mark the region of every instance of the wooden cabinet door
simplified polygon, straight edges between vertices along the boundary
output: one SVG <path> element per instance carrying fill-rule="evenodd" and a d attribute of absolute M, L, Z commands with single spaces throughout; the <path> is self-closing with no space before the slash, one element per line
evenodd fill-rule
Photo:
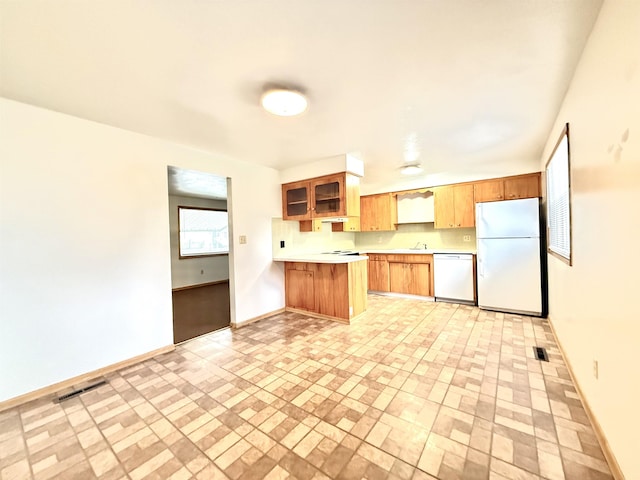
<path fill-rule="evenodd" d="M 504 183 L 502 179 L 497 179 L 499 180 L 485 181 L 474 184 L 474 202 L 482 202 L 499 201 L 504 200 Z"/>
<path fill-rule="evenodd" d="M 389 279 L 389 263 L 385 260 L 375 260 L 369 259 L 368 268 L 368 290 L 386 292 L 390 292 Z"/>
<path fill-rule="evenodd" d="M 532 174 L 534 175 L 529 175 L 507 178 L 504 181 L 505 199 L 509 200 L 513 199 L 530 198 L 535 198 L 540 196 L 540 174 Z"/>
<path fill-rule="evenodd" d="M 407 286 L 410 280 L 410 273 L 408 269 L 409 264 L 404 263 L 390 262 L 388 263 L 389 271 L 389 291 L 397 293 L 408 293 L 408 288 Z"/>
<path fill-rule="evenodd" d="M 345 174 L 336 174 L 314 179 L 311 183 L 311 188 L 313 211 L 313 217 L 319 218 L 346 215 L 345 188 Z"/>
<path fill-rule="evenodd" d="M 378 195 L 360 196 L 360 225 L 361 231 L 374 231 L 378 228 L 376 215 L 378 206 L 377 199 Z"/>
<path fill-rule="evenodd" d="M 311 311 L 315 310 L 314 273 L 306 270 L 287 269 L 285 275 L 286 306 Z"/>
<path fill-rule="evenodd" d="M 418 264 L 389 262 L 389 291 L 391 292 L 425 296 L 431 296 L 431 279 L 430 264 L 426 263 L 416 263 Z"/>
<path fill-rule="evenodd" d="M 434 208 L 435 219 L 434 226 L 436 228 L 453 228 L 455 220 L 454 201 L 454 189 L 450 186 L 443 187 L 439 187 L 435 189 Z"/>
<path fill-rule="evenodd" d="M 294 182 L 282 185 L 282 194 L 283 216 L 283 220 L 307 220 L 311 218 L 310 182 L 306 181 Z"/>
<path fill-rule="evenodd" d="M 454 195 L 454 227 L 458 228 L 473 227 L 475 226 L 475 212 L 474 191 L 474 187 L 471 183 L 467 185 L 457 185 L 453 187 Z"/>
<path fill-rule="evenodd" d="M 389 231 L 397 229 L 395 224 L 397 215 L 395 208 L 395 198 L 389 193 L 370 195 L 360 197 L 360 227 L 361 231 Z"/>
<path fill-rule="evenodd" d="M 325 315 L 341 318 L 349 318 L 349 289 L 348 264 L 330 264 L 323 263 L 310 265 L 314 270 L 315 274 L 314 279 L 315 297 L 316 301 L 315 306 L 315 312 Z"/>
<path fill-rule="evenodd" d="M 408 264 L 408 275 L 409 277 L 407 293 L 415 295 L 427 296 L 431 296 L 430 279 L 430 265 L 426 263 L 421 263 L 419 264 Z"/>
<path fill-rule="evenodd" d="M 434 206 L 435 212 L 435 228 L 458 228 L 473 227 L 475 223 L 474 184 L 466 184 L 464 185 L 455 185 L 440 187 L 435 190 L 435 202 Z"/>

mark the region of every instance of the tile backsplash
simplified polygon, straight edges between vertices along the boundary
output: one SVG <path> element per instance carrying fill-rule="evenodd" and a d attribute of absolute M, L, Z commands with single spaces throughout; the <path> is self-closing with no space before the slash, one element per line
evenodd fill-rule
<path fill-rule="evenodd" d="M 295 221 L 285 221 L 281 218 L 272 218 L 272 240 L 273 256 L 290 255 L 312 253 L 320 253 L 333 250 L 346 250 L 355 248 L 355 234 L 351 232 L 332 232 L 330 223 L 322 224 L 322 232 L 299 232 L 299 222 Z M 280 241 L 285 241 L 285 247 L 280 249 Z"/>
<path fill-rule="evenodd" d="M 476 251 L 476 241 L 475 228 L 439 229 L 435 229 L 433 222 L 424 224 L 409 224 L 399 225 L 397 231 L 375 232 L 360 232 L 355 234 L 355 249 L 403 249 L 415 247 L 418 242 L 427 244 L 427 249 L 450 249 L 471 250 Z M 464 236 L 468 236 L 469 241 L 464 241 Z"/>
<path fill-rule="evenodd" d="M 319 253 L 334 250 L 342 250 L 355 249 L 361 250 L 372 249 L 402 249 L 414 247 L 418 242 L 427 244 L 427 249 L 454 249 L 475 251 L 476 245 L 475 228 L 453 229 L 434 229 L 433 223 L 399 225 L 397 231 L 381 232 L 331 232 L 331 224 L 323 224 L 322 232 L 300 232 L 298 221 L 285 221 L 280 218 L 272 218 L 272 251 L 274 256 L 291 255 L 309 253 Z M 280 249 L 280 241 L 285 241 L 285 247 Z M 469 241 L 464 241 L 464 236 L 468 236 Z"/>

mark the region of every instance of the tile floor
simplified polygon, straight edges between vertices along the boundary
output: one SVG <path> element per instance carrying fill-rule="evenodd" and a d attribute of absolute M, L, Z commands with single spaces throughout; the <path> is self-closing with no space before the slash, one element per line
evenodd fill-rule
<path fill-rule="evenodd" d="M 59 404 L 45 398 L 0 414 L 0 479 L 100 478 L 109 479 L 371 479 L 608 479 L 612 477 L 545 320 L 484 311 L 473 307 L 371 295 L 367 314 L 349 326 L 290 313 L 279 315 L 235 331 L 223 330 L 182 344 L 173 352 L 107 376 L 108 384 Z M 548 348 L 550 363 L 535 361 L 532 346 L 536 345 Z"/>

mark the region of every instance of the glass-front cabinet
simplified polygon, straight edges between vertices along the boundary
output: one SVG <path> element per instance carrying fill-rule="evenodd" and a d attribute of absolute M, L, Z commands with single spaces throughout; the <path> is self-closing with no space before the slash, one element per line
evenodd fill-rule
<path fill-rule="evenodd" d="M 313 180 L 311 184 L 313 195 L 313 216 L 317 218 L 322 217 L 341 216 L 346 215 L 345 204 L 345 174 L 339 174 L 320 178 Z"/>
<path fill-rule="evenodd" d="M 339 173 L 282 185 L 283 207 L 283 220 L 310 220 L 316 218 L 320 218 L 344 216 L 359 216 L 359 178 L 346 173 Z M 353 202 L 354 206 L 350 209 L 348 205 L 349 196 L 354 196 Z"/>
<path fill-rule="evenodd" d="M 311 213 L 310 186 L 308 181 L 303 181 L 286 184 L 282 186 L 283 202 L 283 218 L 290 220 L 305 220 L 311 218 Z"/>

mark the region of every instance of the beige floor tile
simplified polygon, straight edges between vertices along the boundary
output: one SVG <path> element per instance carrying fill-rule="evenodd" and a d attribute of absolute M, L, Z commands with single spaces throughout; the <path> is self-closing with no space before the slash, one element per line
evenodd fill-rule
<path fill-rule="evenodd" d="M 108 384 L 59 404 L 45 398 L 0 414 L 0 478 L 177 478 L 248 480 L 268 478 L 331 479 L 510 479 L 580 480 L 584 478 L 612 478 L 546 320 L 480 310 L 474 307 L 370 295 L 368 312 L 348 326 L 291 312 L 279 314 L 237 330 L 223 330 L 179 345 L 175 351 L 107 375 Z M 551 358 L 549 363 L 534 360 L 531 345 L 545 345 Z"/>

